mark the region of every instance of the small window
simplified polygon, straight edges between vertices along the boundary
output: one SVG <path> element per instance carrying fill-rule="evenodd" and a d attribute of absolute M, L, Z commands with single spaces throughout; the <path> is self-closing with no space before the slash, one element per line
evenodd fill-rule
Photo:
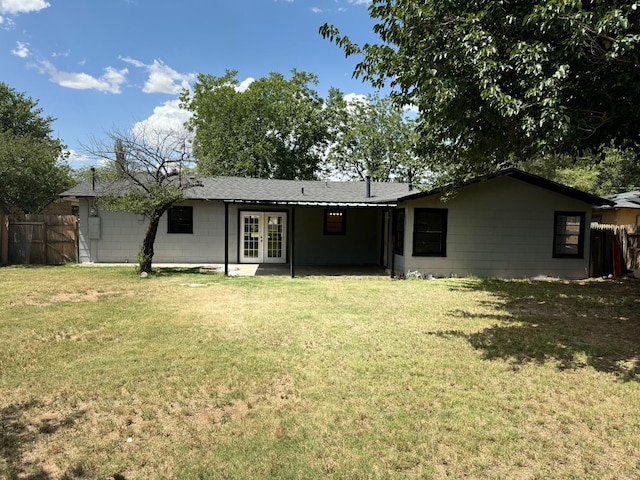
<path fill-rule="evenodd" d="M 447 209 L 417 208 L 414 211 L 413 256 L 446 256 Z"/>
<path fill-rule="evenodd" d="M 583 258 L 584 249 L 585 223 L 585 212 L 555 212 L 553 258 Z"/>
<path fill-rule="evenodd" d="M 404 253 L 405 213 L 405 209 L 398 209 L 393 211 L 393 231 L 392 231 L 394 246 L 394 253 L 399 255 L 403 255 Z"/>
<path fill-rule="evenodd" d="M 324 235 L 345 235 L 346 231 L 346 210 L 333 210 L 325 210 L 324 215 Z"/>
<path fill-rule="evenodd" d="M 193 207 L 189 206 L 173 206 L 168 211 L 168 233 L 185 234 L 193 234 Z"/>

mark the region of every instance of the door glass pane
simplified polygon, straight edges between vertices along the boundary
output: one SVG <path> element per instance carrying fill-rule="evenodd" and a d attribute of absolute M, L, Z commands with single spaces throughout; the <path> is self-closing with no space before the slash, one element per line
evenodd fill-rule
<path fill-rule="evenodd" d="M 259 255 L 259 215 L 244 215 L 243 236 L 243 254 L 245 258 L 257 258 Z"/>
<path fill-rule="evenodd" d="M 267 258 L 281 258 L 283 255 L 283 217 L 279 215 L 277 216 L 269 216 L 267 223 Z"/>

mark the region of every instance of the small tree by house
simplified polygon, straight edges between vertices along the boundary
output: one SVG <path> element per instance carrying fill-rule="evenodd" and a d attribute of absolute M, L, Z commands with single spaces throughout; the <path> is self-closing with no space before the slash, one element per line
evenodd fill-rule
<path fill-rule="evenodd" d="M 101 186 L 100 204 L 105 208 L 114 211 L 126 211 L 145 216 L 149 222 L 143 238 L 138 258 L 139 272 L 151 272 L 154 253 L 154 245 L 160 218 L 171 206 L 185 198 L 184 191 L 197 185 L 197 181 L 189 175 L 194 165 L 189 138 L 186 132 L 156 130 L 144 127 L 125 132 L 116 130 L 107 133 L 104 139 L 93 139 L 84 149 L 101 164 L 109 166 L 118 173 L 115 179 Z"/>

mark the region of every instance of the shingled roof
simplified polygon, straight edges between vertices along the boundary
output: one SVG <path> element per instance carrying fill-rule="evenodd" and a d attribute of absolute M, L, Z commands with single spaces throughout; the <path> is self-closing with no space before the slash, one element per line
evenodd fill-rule
<path fill-rule="evenodd" d="M 358 181 L 305 181 L 264 179 L 233 177 L 194 177 L 190 180 L 199 185 L 185 190 L 186 198 L 194 200 L 216 200 L 230 202 L 257 203 L 308 204 L 347 204 L 360 205 L 393 204 L 400 197 L 410 192 L 407 184 L 391 182 L 370 182 L 370 197 L 366 195 L 366 182 Z M 124 191 L 127 187 L 121 183 L 117 185 L 97 183 L 94 188 L 91 182 L 84 182 L 61 194 L 62 197 L 96 197 L 114 191 Z"/>
<path fill-rule="evenodd" d="M 436 189 L 405 194 L 398 200 L 410 200 L 439 194 L 473 184 L 479 183 L 500 177 L 508 177 L 516 179 L 584 202 L 593 205 L 614 205 L 611 200 L 587 193 L 581 190 L 558 183 L 537 175 L 533 174 L 514 168 L 510 168 L 489 174 L 476 177 L 461 184 L 451 185 Z"/>
<path fill-rule="evenodd" d="M 308 181 L 265 179 L 234 177 L 190 177 L 188 181 L 198 185 L 185 190 L 186 198 L 194 200 L 215 200 L 233 203 L 256 203 L 302 205 L 326 204 L 345 205 L 392 205 L 400 201 L 417 199 L 499 177 L 510 177 L 593 205 L 604 206 L 613 206 L 616 200 L 599 197 L 518 169 L 511 168 L 472 179 L 464 183 L 425 191 L 416 190 L 411 191 L 407 184 L 392 182 L 371 182 L 368 197 L 366 182 L 358 181 Z M 108 193 L 123 192 L 130 188 L 126 183 L 97 183 L 94 188 L 91 182 L 84 182 L 61 194 L 61 197 L 97 197 Z"/>
<path fill-rule="evenodd" d="M 631 191 L 607 196 L 606 198 L 612 201 L 614 205 L 608 208 L 631 208 L 640 209 L 640 191 Z"/>

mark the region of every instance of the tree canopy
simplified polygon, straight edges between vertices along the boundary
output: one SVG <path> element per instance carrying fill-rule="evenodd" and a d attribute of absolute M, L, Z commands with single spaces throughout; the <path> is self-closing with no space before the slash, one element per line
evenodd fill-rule
<path fill-rule="evenodd" d="M 241 88 L 236 77 L 237 71 L 228 71 L 221 77 L 205 74 L 198 75 L 193 92 L 183 92 L 182 105 L 193 113 L 188 127 L 195 133 L 194 148 L 198 172 L 204 174 L 289 179 L 313 179 L 317 173 L 323 153 L 329 139 L 323 101 L 313 87 L 317 84 L 317 78 L 309 73 L 293 70 L 289 79 L 278 73 L 274 73 L 254 81 L 246 88 Z"/>
<path fill-rule="evenodd" d="M 374 0 L 369 8 L 370 16 L 377 21 L 373 31 L 381 38 L 379 43 L 359 45 L 327 23 L 320 28 L 320 33 L 342 47 L 347 55 L 362 56 L 353 73 L 377 86 L 389 85 L 398 105 L 416 105 L 420 110 L 418 151 L 434 171 L 446 171 L 457 176 L 484 172 L 543 155 L 560 154 L 576 156 L 585 151 L 595 151 L 604 146 L 638 152 L 640 145 L 640 7 L 635 1 L 523 0 L 478 0 L 470 3 L 453 0 Z"/>
<path fill-rule="evenodd" d="M 374 95 L 348 102 L 339 90 L 331 89 L 326 109 L 333 112 L 334 117 L 332 121 L 333 139 L 327 153 L 328 168 L 348 178 L 364 180 L 367 175 L 376 181 L 406 180 L 409 170 L 418 170 L 417 160 L 414 154 L 415 134 L 414 122 L 399 108 L 394 105 L 389 97 L 381 97 Z"/>
<path fill-rule="evenodd" d="M 37 102 L 0 82 L 0 204 L 19 209 L 26 213 L 38 213 L 57 198 L 60 193 L 71 186 L 70 168 L 64 161 L 64 147 L 61 140 L 53 137 L 51 126 L 54 118 L 42 115 L 42 109 L 37 108 Z"/>
<path fill-rule="evenodd" d="M 597 154 L 586 153 L 576 158 L 565 156 L 558 156 L 544 157 L 526 162 L 520 166 L 526 170 L 567 185 L 598 195 L 608 195 L 640 189 L 640 164 L 638 160 L 637 153 L 631 150 L 624 150 L 610 146 L 601 149 Z"/>
<path fill-rule="evenodd" d="M 130 131 L 121 131 L 115 130 L 108 133 L 104 139 L 92 139 L 90 145 L 85 145 L 84 149 L 89 155 L 102 163 L 101 171 L 104 182 L 100 187 L 102 194 L 99 200 L 100 206 L 109 210 L 131 212 L 145 216 L 149 221 L 142 243 L 138 259 L 140 272 L 151 272 L 154 253 L 154 245 L 160 218 L 174 204 L 184 199 L 184 191 L 199 183 L 190 174 L 192 165 L 191 148 L 185 132 L 161 131 L 144 128 L 140 128 Z"/>

